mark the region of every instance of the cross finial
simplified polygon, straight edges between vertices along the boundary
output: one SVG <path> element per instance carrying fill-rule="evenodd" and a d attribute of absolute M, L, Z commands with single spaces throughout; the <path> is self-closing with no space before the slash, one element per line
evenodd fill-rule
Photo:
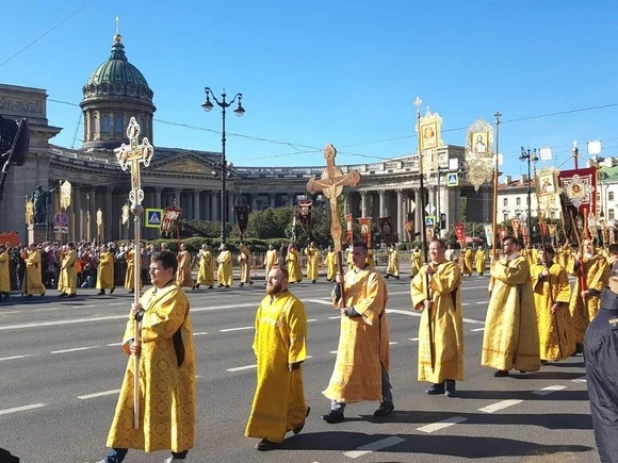
<path fill-rule="evenodd" d="M 422 104 L 422 100 L 421 98 L 417 96 L 413 103 L 417 108 L 417 114 L 421 115 L 420 114 L 420 108 Z"/>
<path fill-rule="evenodd" d="M 118 15 L 117 14 L 115 18 L 116 26 L 116 35 L 119 35 L 119 23 L 120 19 Z"/>

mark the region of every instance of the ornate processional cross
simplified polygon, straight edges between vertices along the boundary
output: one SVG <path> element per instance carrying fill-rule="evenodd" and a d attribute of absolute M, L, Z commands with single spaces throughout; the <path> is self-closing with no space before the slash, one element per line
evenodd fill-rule
<path fill-rule="evenodd" d="M 327 166 L 319 180 L 314 177 L 311 178 L 307 184 L 307 189 L 311 194 L 315 194 L 320 191 L 330 200 L 331 224 L 330 230 L 335 250 L 340 254 L 342 250 L 341 243 L 342 229 L 337 201 L 337 198 L 342 194 L 344 186 L 357 186 L 360 182 L 360 174 L 356 171 L 352 171 L 344 175 L 341 168 L 335 165 L 335 159 L 337 152 L 335 148 L 332 144 L 328 144 L 323 152 L 327 162 Z"/>

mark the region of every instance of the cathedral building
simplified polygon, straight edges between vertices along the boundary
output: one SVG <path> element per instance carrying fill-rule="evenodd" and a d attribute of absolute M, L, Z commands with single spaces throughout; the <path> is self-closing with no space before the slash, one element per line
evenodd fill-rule
<path fill-rule="evenodd" d="M 104 241 L 129 239 L 133 234 L 133 219 L 123 224 L 122 209 L 129 202 L 130 174 L 120 169 L 113 150 L 127 141 L 126 129 L 132 116 L 141 125 L 141 135 L 147 137 L 155 148 L 150 167 L 142 170 L 142 187 L 145 193 L 144 208 L 164 208 L 175 203 L 183 209 L 183 218 L 219 221 L 224 216 L 229 224 L 235 222 L 233 206 L 246 204 L 252 210 L 294 205 L 299 197 L 307 195 L 306 185 L 309 178 L 321 175 L 325 167 L 322 162 L 306 167 L 271 167 L 232 166 L 228 173 L 225 207 L 221 208 L 221 152 L 157 146 L 153 127 L 154 93 L 143 74 L 128 60 L 122 38 L 116 33 L 109 58 L 95 69 L 82 88 L 83 144 L 79 150 L 53 145 L 53 139 L 62 129 L 49 124 L 47 109 L 47 92 L 43 89 L 0 84 L 0 115 L 13 118 L 27 117 L 31 130 L 30 153 L 24 166 L 11 168 L 0 208 L 0 231 L 16 231 L 23 237 L 27 236 L 25 201 L 39 185 L 50 193 L 47 217 L 46 239 L 63 241 L 98 240 Z M 421 229 L 418 157 L 413 155 L 377 163 L 341 166 L 344 173 L 356 169 L 361 175 L 361 183 L 355 188 L 346 188 L 345 209 L 356 217 L 392 217 L 395 230 L 403 242 L 407 240 L 403 221 L 412 213 L 417 232 Z M 449 159 L 464 160 L 464 147 L 446 146 L 438 151 L 440 171 L 426 175 L 426 202 L 430 217 L 445 213 L 447 229 L 460 219 L 460 197 L 468 196 L 468 221 L 491 222 L 492 198 L 490 185 L 484 185 L 477 193 L 470 184 L 461 180 L 457 186 L 447 187 Z M 70 207 L 66 211 L 69 232 L 63 236 L 54 233 L 54 217 L 60 210 L 60 183 L 67 180 L 73 185 Z M 158 238 L 158 230 L 144 229 L 144 239 Z M 98 230 L 96 220 L 99 209 L 103 215 L 103 226 Z M 233 147 L 227 157 L 234 161 Z"/>

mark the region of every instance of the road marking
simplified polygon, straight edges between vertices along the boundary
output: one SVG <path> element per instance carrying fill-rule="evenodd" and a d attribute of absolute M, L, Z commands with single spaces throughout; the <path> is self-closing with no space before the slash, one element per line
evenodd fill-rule
<path fill-rule="evenodd" d="M 562 385 L 554 385 L 552 386 L 546 387 L 540 390 L 536 391 L 532 393 L 539 396 L 545 396 L 557 391 L 561 390 L 566 389 L 566 386 Z"/>
<path fill-rule="evenodd" d="M 580 378 L 573 379 L 572 382 L 581 383 L 586 383 L 586 376 L 584 376 Z"/>
<path fill-rule="evenodd" d="M 50 351 L 50 354 L 57 354 L 73 352 L 80 351 L 89 350 L 101 347 L 102 346 L 88 346 L 84 347 L 81 347 L 66 349 L 54 351 Z"/>
<path fill-rule="evenodd" d="M 333 316 L 327 318 L 329 319 L 340 319 L 341 317 L 341 315 L 337 315 L 339 316 Z"/>
<path fill-rule="evenodd" d="M 121 343 L 112 343 L 106 345 L 109 347 L 116 347 L 121 346 L 123 345 L 122 341 Z"/>
<path fill-rule="evenodd" d="M 245 330 L 251 330 L 255 328 L 254 326 L 251 326 L 247 327 L 243 327 L 224 329 L 218 331 L 220 332 L 229 332 Z"/>
<path fill-rule="evenodd" d="M 315 303 L 317 304 L 331 306 L 332 308 L 332 302 L 327 300 L 313 299 L 308 299 L 304 301 L 306 302 Z"/>
<path fill-rule="evenodd" d="M 478 305 L 483 304 L 488 304 L 489 301 L 477 301 L 479 302 L 474 303 Z"/>
<path fill-rule="evenodd" d="M 417 337 L 413 338 L 408 339 L 411 341 L 419 341 L 419 338 Z"/>
<path fill-rule="evenodd" d="M 206 332 L 194 332 L 193 335 L 196 336 L 209 334 Z"/>
<path fill-rule="evenodd" d="M 465 323 L 476 324 L 483 324 L 484 326 L 485 322 L 484 321 L 476 320 L 474 319 L 464 318 L 461 320 Z"/>
<path fill-rule="evenodd" d="M 400 444 L 406 440 L 397 436 L 392 436 L 360 447 L 356 450 L 352 451 L 344 452 L 344 455 L 350 458 L 355 459 L 365 455 L 372 452 L 377 451 Z"/>
<path fill-rule="evenodd" d="M 308 323 L 317 321 L 317 319 L 308 319 L 307 321 Z"/>
<path fill-rule="evenodd" d="M 32 356 L 37 354 L 29 354 L 27 355 L 19 355 L 1 358 L 0 357 L 0 362 L 3 361 L 8 361 L 13 360 L 20 359 Z"/>
<path fill-rule="evenodd" d="M 472 303 L 464 302 L 466 303 L 461 303 L 461 306 L 467 306 L 471 304 Z"/>
<path fill-rule="evenodd" d="M 40 403 L 29 405 L 18 407 L 2 410 L 0 410 L 0 415 L 15 413 L 17 412 L 30 410 L 40 408 L 45 406 L 45 404 Z"/>
<path fill-rule="evenodd" d="M 226 370 L 229 372 L 234 372 L 246 370 L 255 368 L 258 366 L 256 365 L 245 365 L 247 366 L 236 367 L 228 369 Z"/>
<path fill-rule="evenodd" d="M 477 328 L 469 330 L 472 332 L 484 331 L 485 329 L 483 326 L 482 328 Z"/>
<path fill-rule="evenodd" d="M 331 351 L 328 353 L 333 354 L 337 354 L 338 352 L 338 350 L 333 350 L 335 351 Z"/>
<path fill-rule="evenodd" d="M 76 397 L 79 398 L 77 399 L 83 400 L 100 397 L 103 396 L 112 395 L 120 393 L 120 389 L 116 389 L 114 390 L 104 391 L 102 392 L 90 394 L 85 395 Z"/>
<path fill-rule="evenodd" d="M 420 317 L 422 315 L 421 313 L 413 312 L 406 310 L 390 309 L 386 309 L 386 312 L 389 313 L 393 313 L 405 315 L 412 316 Z"/>
<path fill-rule="evenodd" d="M 22 312 L 18 310 L 19 311 L 2 311 L 1 310 L 0 315 L 13 314 L 17 314 Z"/>
<path fill-rule="evenodd" d="M 388 345 L 397 345 L 398 343 L 399 342 L 392 341 L 388 343 L 390 344 Z"/>
<path fill-rule="evenodd" d="M 487 413 L 493 413 L 507 408 L 518 404 L 523 402 L 523 400 L 512 399 L 506 400 L 498 402 L 488 406 L 478 409 L 480 411 Z"/>
<path fill-rule="evenodd" d="M 421 427 L 416 430 L 427 433 L 432 433 L 467 421 L 467 418 L 458 416 L 454 416 L 456 417 L 451 417 L 444 420 Z"/>

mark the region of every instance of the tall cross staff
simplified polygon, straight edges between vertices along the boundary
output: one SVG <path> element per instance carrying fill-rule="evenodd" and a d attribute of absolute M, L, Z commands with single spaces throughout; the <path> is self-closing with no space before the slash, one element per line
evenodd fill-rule
<path fill-rule="evenodd" d="M 341 168 L 335 165 L 335 159 L 337 152 L 335 148 L 331 143 L 325 147 L 324 156 L 327 162 L 327 166 L 319 180 L 314 177 L 311 178 L 307 184 L 308 193 L 315 194 L 321 191 L 325 197 L 329 199 L 331 220 L 330 232 L 337 255 L 337 259 L 339 274 L 343 277 L 343 261 L 341 240 L 342 236 L 342 227 L 340 219 L 338 203 L 338 197 L 342 194 L 344 186 L 351 186 L 356 187 L 360 182 L 360 174 L 356 171 L 352 171 L 346 174 L 344 174 Z M 341 301 L 344 301 L 344 286 L 342 278 L 339 284 L 341 292 Z"/>
<path fill-rule="evenodd" d="M 142 204 L 144 197 L 144 192 L 141 187 L 141 181 L 140 164 L 143 163 L 145 167 L 149 166 L 154 150 L 148 139 L 144 137 L 141 144 L 137 143 L 140 132 L 140 127 L 135 118 L 131 117 L 126 133 L 130 142 L 128 146 L 123 143 L 120 147 L 114 150 L 122 170 L 130 169 L 131 177 L 131 190 L 129 196 L 129 200 L 131 204 L 131 211 L 134 215 L 134 299 L 133 304 L 138 305 L 141 287 L 141 218 L 144 212 Z M 134 355 L 134 428 L 139 430 L 139 355 Z M 134 338 L 136 343 L 141 343 L 139 334 L 140 326 L 138 321 L 134 319 Z"/>

